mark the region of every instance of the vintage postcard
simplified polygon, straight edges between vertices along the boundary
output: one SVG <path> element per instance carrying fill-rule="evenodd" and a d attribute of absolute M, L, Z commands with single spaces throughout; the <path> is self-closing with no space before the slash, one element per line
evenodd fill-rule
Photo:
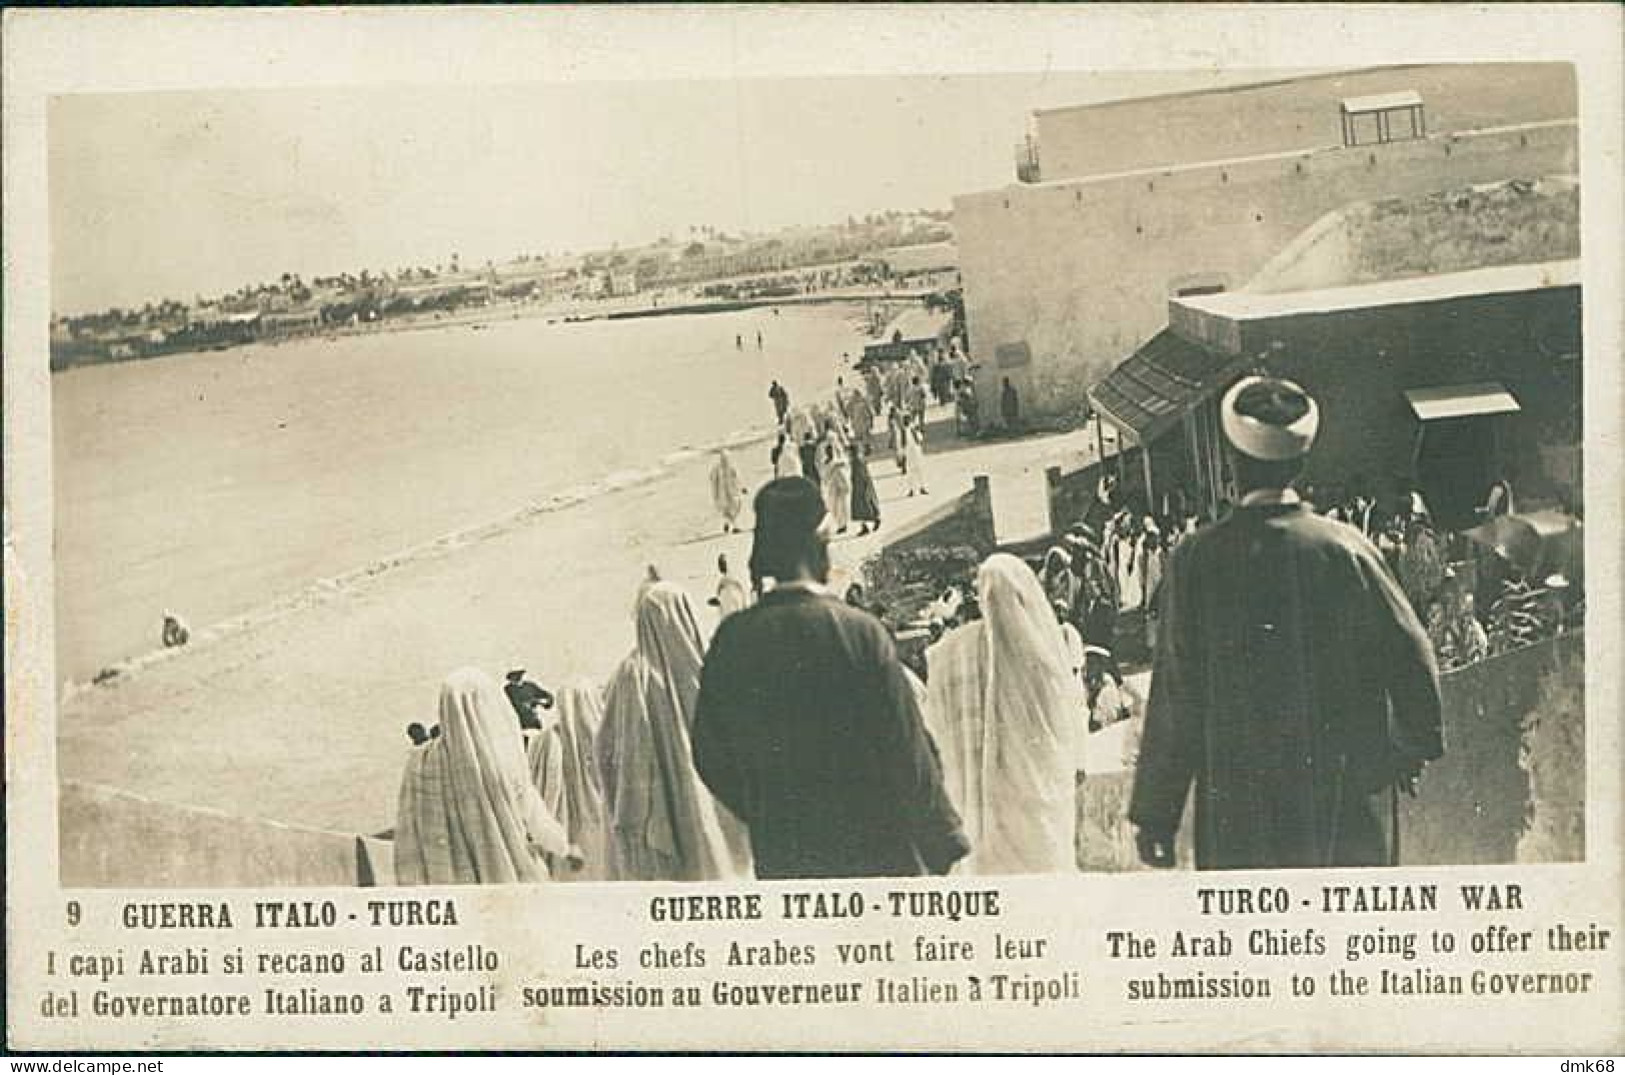
<path fill-rule="evenodd" d="M 1551 1053 L 1583 1058 L 1620 1051 L 1621 42 L 1617 7 L 702 6 L 7 12 L 5 43 L 5 522 L 8 1041 L 16 1051 L 607 1050 Z"/>

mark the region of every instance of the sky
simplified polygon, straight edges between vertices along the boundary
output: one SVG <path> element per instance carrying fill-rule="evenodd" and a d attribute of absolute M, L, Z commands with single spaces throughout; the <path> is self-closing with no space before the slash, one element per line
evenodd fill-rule
<path fill-rule="evenodd" d="M 56 97 L 48 111 L 53 310 L 65 314 L 217 294 L 292 272 L 306 277 L 444 262 L 456 252 L 463 263 L 687 237 L 690 225 L 709 225 L 730 232 L 829 223 L 883 209 L 950 208 L 953 196 L 1014 181 L 1013 151 L 1033 109 L 1258 80 L 1272 71 L 1077 73 L 470 86 L 365 86 L 348 89 L 101 94 Z"/>

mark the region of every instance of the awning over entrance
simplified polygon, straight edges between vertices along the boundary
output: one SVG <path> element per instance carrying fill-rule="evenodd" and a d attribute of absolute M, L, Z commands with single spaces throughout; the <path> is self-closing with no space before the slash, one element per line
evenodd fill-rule
<path fill-rule="evenodd" d="M 1208 396 L 1224 387 L 1243 363 L 1235 357 L 1190 342 L 1170 329 L 1164 329 L 1116 368 L 1089 393 L 1094 404 L 1110 422 L 1134 436 L 1142 444 L 1149 444 Z"/>
<path fill-rule="evenodd" d="M 1422 422 L 1516 412 L 1521 409 L 1517 401 L 1502 384 L 1494 382 L 1408 390 L 1404 394 L 1416 417 Z"/>

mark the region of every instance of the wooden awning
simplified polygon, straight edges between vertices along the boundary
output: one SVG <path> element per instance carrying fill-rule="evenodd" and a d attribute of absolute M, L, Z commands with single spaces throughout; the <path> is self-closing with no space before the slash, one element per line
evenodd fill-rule
<path fill-rule="evenodd" d="M 1088 394 L 1102 416 L 1142 444 L 1148 444 L 1177 423 L 1190 410 L 1225 387 L 1246 363 L 1237 357 L 1193 343 L 1169 329 L 1164 329 L 1118 366 Z"/>

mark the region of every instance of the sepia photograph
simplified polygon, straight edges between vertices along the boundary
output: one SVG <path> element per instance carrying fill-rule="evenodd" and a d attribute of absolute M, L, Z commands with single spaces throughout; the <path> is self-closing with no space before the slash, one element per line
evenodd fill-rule
<path fill-rule="evenodd" d="M 1618 1044 L 1620 835 L 1618 677 L 1619 52 L 1560 35 L 1620 25 L 1603 8 L 1461 10 L 1472 48 L 1443 13 L 1173 6 L 561 7 L 542 9 L 407 9 L 8 15 L 9 55 L 43 41 L 7 78 L 6 620 L 8 871 L 31 878 L 8 915 L 8 1003 L 35 1041 L 79 1048 L 351 1048 L 394 1021 L 390 1048 L 1469 1051 L 1548 1038 Z M 138 41 L 163 43 L 198 66 L 140 70 Z"/>
<path fill-rule="evenodd" d="M 1570 65 L 1532 63 L 1170 72 L 89 95 L 57 97 L 49 109 L 62 881 L 66 886 L 364 885 L 899 875 L 1565 861 L 1584 859 L 1582 368 L 1577 96 Z"/>

